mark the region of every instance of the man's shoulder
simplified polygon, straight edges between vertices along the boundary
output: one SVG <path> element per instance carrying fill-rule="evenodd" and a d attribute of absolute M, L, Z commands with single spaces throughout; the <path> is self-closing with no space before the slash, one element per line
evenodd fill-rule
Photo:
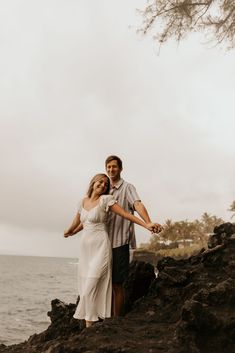
<path fill-rule="evenodd" d="M 123 186 L 133 188 L 135 188 L 135 186 L 131 183 L 127 181 L 123 180 Z"/>
<path fill-rule="evenodd" d="M 119 193 L 124 194 L 126 195 L 131 193 L 132 194 L 136 194 L 137 191 L 136 190 L 135 186 L 131 183 L 127 181 L 123 180 L 122 184 L 121 185 L 118 190 Z"/>
<path fill-rule="evenodd" d="M 134 191 L 132 192 L 136 191 L 136 190 L 135 186 L 131 183 L 123 179 L 120 179 L 120 180 L 116 186 L 115 189 L 115 194 L 123 194 L 124 192 L 124 194 Z"/>

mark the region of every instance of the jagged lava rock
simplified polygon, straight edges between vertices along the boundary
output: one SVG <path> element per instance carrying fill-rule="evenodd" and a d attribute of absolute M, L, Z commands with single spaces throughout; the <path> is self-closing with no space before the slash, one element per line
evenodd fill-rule
<path fill-rule="evenodd" d="M 110 352 L 119 353 L 224 353 L 235 352 L 235 230 L 235 224 L 227 223 L 215 228 L 214 233 L 209 239 L 209 250 L 203 250 L 188 259 L 180 260 L 165 258 L 158 262 L 158 277 L 154 279 L 151 274 L 154 269 L 147 268 L 145 264 L 132 264 L 132 270 L 142 276 L 143 282 L 139 281 L 139 277 L 133 279 L 132 271 L 130 273 L 131 283 L 126 283 L 125 288 L 130 291 L 128 299 L 130 311 L 123 317 L 108 319 L 87 329 L 82 329 L 80 322 L 74 322 L 72 316 L 76 305 L 67 306 L 59 301 L 52 301 L 52 310 L 50 314 L 52 322 L 48 329 L 41 334 L 32 336 L 28 341 L 18 345 L 6 347 L 0 345 L 0 353 L 78 353 L 82 352 L 91 353 L 106 353 Z M 144 295 L 141 299 L 134 298 L 136 291 Z M 148 287 L 138 291 L 141 283 Z M 131 298 L 136 299 L 131 305 Z"/>

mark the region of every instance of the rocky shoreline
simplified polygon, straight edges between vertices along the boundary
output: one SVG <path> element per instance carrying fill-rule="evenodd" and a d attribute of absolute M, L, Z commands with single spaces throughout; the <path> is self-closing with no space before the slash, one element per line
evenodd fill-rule
<path fill-rule="evenodd" d="M 184 260 L 175 260 L 171 258 L 164 258 L 157 263 L 158 275 L 156 279 L 154 272 L 154 267 L 148 263 L 133 261 L 130 266 L 130 274 L 128 280 L 125 284 L 126 292 L 126 313 L 123 317 L 107 319 L 85 330 L 83 322 L 72 318 L 77 304 L 66 304 L 57 299 L 52 301 L 52 309 L 48 314 L 51 320 L 50 326 L 42 333 L 33 335 L 25 342 L 16 345 L 8 346 L 0 345 L 0 353 L 126 353 L 226 353 L 235 351 L 235 224 L 226 223 L 215 228 L 214 234 L 210 237 L 207 250 L 203 249 L 196 255 Z"/>

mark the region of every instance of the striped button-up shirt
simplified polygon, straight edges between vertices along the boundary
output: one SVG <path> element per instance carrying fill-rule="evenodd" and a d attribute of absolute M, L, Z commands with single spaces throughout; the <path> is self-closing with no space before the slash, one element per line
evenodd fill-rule
<path fill-rule="evenodd" d="M 116 214 L 113 212 L 109 212 L 108 221 L 108 232 L 111 243 L 113 248 L 115 248 L 126 244 L 130 244 L 132 248 L 136 248 L 136 243 L 134 225 L 133 223 Z M 135 187 L 131 184 L 127 182 L 122 179 L 120 179 L 118 183 L 113 186 L 110 190 L 110 194 L 113 195 L 119 205 L 126 211 L 133 214 L 134 212 L 134 201 L 141 201 L 136 191 Z"/>

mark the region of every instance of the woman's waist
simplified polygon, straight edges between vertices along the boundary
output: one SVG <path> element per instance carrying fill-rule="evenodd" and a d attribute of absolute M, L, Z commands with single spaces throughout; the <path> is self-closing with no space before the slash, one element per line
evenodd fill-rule
<path fill-rule="evenodd" d="M 103 223 L 90 222 L 87 222 L 83 223 L 83 228 L 84 230 L 95 231 L 103 231 L 107 232 L 107 225 Z"/>

